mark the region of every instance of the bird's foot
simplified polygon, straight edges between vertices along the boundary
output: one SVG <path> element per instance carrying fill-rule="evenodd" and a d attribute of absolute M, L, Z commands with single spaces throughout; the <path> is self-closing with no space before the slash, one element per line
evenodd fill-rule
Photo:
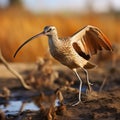
<path fill-rule="evenodd" d="M 89 82 L 88 85 L 89 91 L 91 92 L 92 91 L 92 87 L 91 87 L 93 84 Z"/>
<path fill-rule="evenodd" d="M 79 101 L 73 104 L 72 106 L 75 106 L 83 102 L 80 100 Z"/>
<path fill-rule="evenodd" d="M 90 82 L 87 84 L 92 85 L 94 84 Z"/>

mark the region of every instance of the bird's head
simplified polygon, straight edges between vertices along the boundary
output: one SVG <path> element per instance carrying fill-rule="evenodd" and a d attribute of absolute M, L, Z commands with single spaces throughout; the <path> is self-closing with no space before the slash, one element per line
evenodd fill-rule
<path fill-rule="evenodd" d="M 48 36 L 48 37 L 53 35 L 57 35 L 57 31 L 55 27 L 53 26 L 47 26 L 43 28 L 45 29 L 41 32 L 33 36 L 24 42 L 16 51 L 14 55 L 14 57 L 15 57 L 21 48 L 30 41 L 36 38 L 44 35 Z"/>
<path fill-rule="evenodd" d="M 45 29 L 44 30 L 43 33 L 48 36 L 51 36 L 57 34 L 57 31 L 55 27 L 53 26 L 47 26 L 43 28 Z"/>

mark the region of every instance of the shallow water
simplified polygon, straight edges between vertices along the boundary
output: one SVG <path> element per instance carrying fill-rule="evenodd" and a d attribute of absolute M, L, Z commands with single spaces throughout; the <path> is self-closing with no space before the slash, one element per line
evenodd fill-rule
<path fill-rule="evenodd" d="M 7 115 L 13 115 L 17 114 L 21 111 L 21 107 L 22 109 L 22 111 L 30 110 L 33 111 L 37 111 L 41 109 L 36 105 L 35 104 L 33 100 L 35 96 L 36 97 L 39 96 L 40 93 L 37 91 L 35 92 L 27 90 L 22 89 L 18 89 L 16 90 L 12 90 L 11 92 L 11 96 L 9 100 L 8 101 L 3 99 L 1 100 L 0 101 L 0 110 L 1 110 Z M 44 93 L 46 94 L 45 95 L 49 96 L 55 93 L 52 91 L 48 91 Z M 55 106 L 59 106 L 59 101 L 57 98 L 55 101 Z M 86 86 L 83 86 L 82 88 L 82 92 L 85 92 L 86 90 Z M 78 89 L 78 85 L 76 86 L 77 85 L 73 86 L 74 88 Z M 41 103 L 45 106 L 47 106 L 47 104 Z M 23 109 L 22 107 L 23 106 Z"/>
<path fill-rule="evenodd" d="M 9 101 L 9 104 L 7 106 L 1 105 L 0 104 L 0 108 L 6 115 L 11 114 L 17 114 L 20 110 L 23 103 L 22 101 Z M 29 110 L 36 111 L 40 109 L 41 108 L 38 108 L 32 101 L 30 102 L 26 102 L 22 110 L 22 111 Z"/>

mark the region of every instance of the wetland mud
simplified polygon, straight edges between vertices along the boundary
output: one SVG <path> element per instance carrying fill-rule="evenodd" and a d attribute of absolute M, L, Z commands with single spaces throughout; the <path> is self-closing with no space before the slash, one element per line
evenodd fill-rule
<path fill-rule="evenodd" d="M 41 66 L 38 62 L 36 68 L 36 64 L 12 64 L 13 68 L 17 70 L 25 78 L 25 82 L 34 88 L 31 90 L 26 90 L 17 79 L 8 72 L 7 73 L 2 63 L 0 66 L 2 68 L 0 71 L 1 72 L 0 79 L 1 83 L 0 84 L 0 120 L 57 120 L 112 120 L 120 120 L 120 70 L 118 66 L 120 66 L 119 60 L 116 62 L 116 67 L 111 67 L 111 62 L 108 62 L 100 67 L 93 70 L 89 71 L 90 81 L 93 83 L 92 88 L 94 89 L 90 93 L 87 88 L 84 72 L 79 71 L 79 73 L 84 82 L 82 92 L 82 102 L 76 106 L 72 106 L 73 103 L 77 102 L 78 98 L 78 92 L 79 82 L 74 74 L 69 70 L 60 66 L 56 66 L 52 67 L 52 63 L 47 59 L 45 64 Z"/>

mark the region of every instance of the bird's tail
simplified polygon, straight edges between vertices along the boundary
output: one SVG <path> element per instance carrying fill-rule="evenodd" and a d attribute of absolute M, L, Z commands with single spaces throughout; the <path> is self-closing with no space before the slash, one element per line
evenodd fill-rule
<path fill-rule="evenodd" d="M 96 67 L 96 65 L 90 62 L 87 62 L 84 66 L 85 69 L 91 69 Z"/>

